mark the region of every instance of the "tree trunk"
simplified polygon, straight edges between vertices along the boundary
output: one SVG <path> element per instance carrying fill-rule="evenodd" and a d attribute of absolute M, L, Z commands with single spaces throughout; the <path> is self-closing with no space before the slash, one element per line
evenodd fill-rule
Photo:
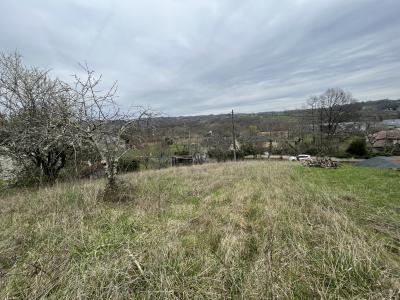
<path fill-rule="evenodd" d="M 66 154 L 63 152 L 58 153 L 58 151 L 51 151 L 44 155 L 43 155 L 37 150 L 32 158 L 34 163 L 41 171 L 45 178 L 45 182 L 49 183 L 51 186 L 55 183 L 59 175 L 60 170 L 65 167 L 66 159 Z"/>
<path fill-rule="evenodd" d="M 107 183 L 109 186 L 113 186 L 115 183 L 115 179 L 117 171 L 117 164 L 113 159 L 109 158 L 107 160 L 106 158 L 105 170 L 105 174 L 107 179 Z"/>

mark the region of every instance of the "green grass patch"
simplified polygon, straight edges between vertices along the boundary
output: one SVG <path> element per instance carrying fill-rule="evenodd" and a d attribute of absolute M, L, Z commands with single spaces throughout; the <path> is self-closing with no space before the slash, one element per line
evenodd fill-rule
<path fill-rule="evenodd" d="M 97 196 L 102 188 L 103 181 L 72 183 L 34 191 L 20 190 L 2 194 L 0 201 L 0 291 L 0 298 L 9 298 L 160 299 L 227 299 L 384 298 L 388 299 L 398 297 L 400 282 L 399 240 L 400 190 L 397 186 L 400 181 L 399 172 L 345 166 L 336 170 L 302 168 L 289 162 L 244 162 L 176 168 L 123 175 L 124 179 L 135 186 L 133 200 L 125 203 L 101 202 Z"/>

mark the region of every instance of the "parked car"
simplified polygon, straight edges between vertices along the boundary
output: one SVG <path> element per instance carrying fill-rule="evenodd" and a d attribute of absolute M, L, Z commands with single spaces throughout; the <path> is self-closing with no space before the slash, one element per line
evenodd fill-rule
<path fill-rule="evenodd" d="M 311 156 L 306 154 L 301 154 L 297 156 L 297 160 L 299 161 L 310 160 L 311 158 Z"/>
<path fill-rule="evenodd" d="M 289 161 L 297 161 L 297 157 L 295 156 L 290 156 L 289 159 Z"/>

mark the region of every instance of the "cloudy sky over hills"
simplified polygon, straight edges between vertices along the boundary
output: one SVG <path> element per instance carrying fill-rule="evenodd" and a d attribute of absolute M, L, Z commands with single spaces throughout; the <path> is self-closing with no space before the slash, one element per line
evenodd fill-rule
<path fill-rule="evenodd" d="M 256 112 L 301 107 L 309 95 L 321 93 L 329 87 L 339 87 L 352 92 L 355 97 L 363 101 L 385 98 L 400 98 L 400 0 L 394 0 L 247 0 L 107 0 L 57 0 L 0 0 L 0 50 L 6 52 L 17 50 L 24 58 L 26 64 L 52 69 L 54 75 L 70 81 L 70 75 L 79 72 L 78 62 L 86 61 L 94 69 L 103 74 L 107 81 L 119 80 L 119 101 L 125 106 L 143 104 L 172 115 L 188 115 L 226 112 L 233 108 L 240 112 Z"/>

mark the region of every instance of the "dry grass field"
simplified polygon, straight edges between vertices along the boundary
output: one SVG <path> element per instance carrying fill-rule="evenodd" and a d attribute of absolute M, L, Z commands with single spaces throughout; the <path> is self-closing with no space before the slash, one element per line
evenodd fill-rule
<path fill-rule="evenodd" d="M 400 172 L 344 167 L 336 170 L 308 169 L 290 163 L 252 161 L 166 169 L 123 175 L 124 179 L 133 185 L 135 193 L 133 201 L 122 203 L 101 202 L 96 199 L 102 185 L 102 181 L 85 181 L 36 190 L 11 191 L 0 195 L 0 299 L 263 299 L 354 298 L 391 299 L 400 297 L 400 176 Z"/>

